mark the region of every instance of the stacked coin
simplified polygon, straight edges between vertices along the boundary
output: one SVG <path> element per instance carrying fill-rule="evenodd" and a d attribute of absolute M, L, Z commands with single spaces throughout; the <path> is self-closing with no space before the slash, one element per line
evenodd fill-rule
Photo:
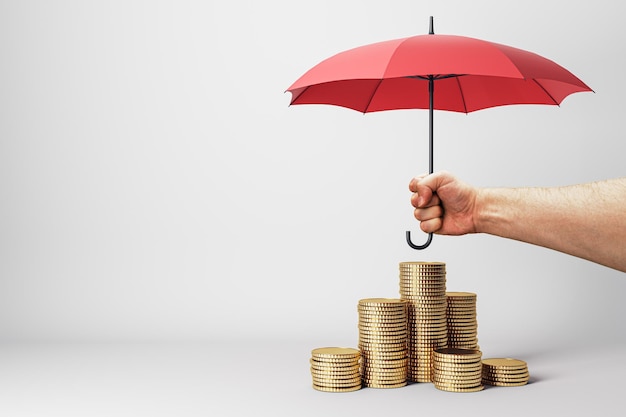
<path fill-rule="evenodd" d="M 477 332 L 478 327 L 476 309 L 476 301 L 477 297 L 475 293 L 467 292 L 447 292 L 447 312 L 448 347 L 479 350 Z"/>
<path fill-rule="evenodd" d="M 482 380 L 482 366 L 481 359 L 482 353 L 478 350 L 450 348 L 443 348 L 433 350 L 433 382 L 436 388 L 444 391 L 461 392 L 475 392 L 483 389 Z"/>
<path fill-rule="evenodd" d="M 311 372 L 313 383 L 313 388 L 320 391 L 335 392 L 342 392 L 355 391 L 361 388 L 361 379 L 359 369 L 359 364 L 360 354 L 359 350 L 351 348 L 330 347 L 312 349 L 311 368 Z"/>
<path fill-rule="evenodd" d="M 491 358 L 482 360 L 483 365 L 482 370 L 482 380 L 484 384 L 499 386 L 521 386 L 527 384 L 529 380 L 529 373 L 527 363 L 521 360 L 509 358 Z"/>
<path fill-rule="evenodd" d="M 408 356 L 409 360 L 408 379 L 414 382 L 432 382 L 432 353 L 433 349 L 447 346 L 446 295 L 446 276 L 445 263 L 437 262 L 401 262 L 399 266 L 400 274 L 400 298 L 408 301 Z"/>
<path fill-rule="evenodd" d="M 359 320 L 358 324 L 359 332 L 359 348 L 361 352 L 361 365 L 360 370 L 364 386 L 375 388 L 397 388 L 407 385 L 407 303 L 401 299 L 383 298 L 369 298 L 359 300 L 358 305 Z"/>

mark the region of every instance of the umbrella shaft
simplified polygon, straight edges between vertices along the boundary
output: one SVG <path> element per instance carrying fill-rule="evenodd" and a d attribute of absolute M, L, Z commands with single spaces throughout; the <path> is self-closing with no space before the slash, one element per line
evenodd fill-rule
<path fill-rule="evenodd" d="M 432 174 L 434 172 L 433 163 L 433 146 L 434 142 L 433 137 L 434 137 L 433 132 L 434 106 L 434 78 L 433 74 L 428 76 L 429 84 L 429 174 Z"/>

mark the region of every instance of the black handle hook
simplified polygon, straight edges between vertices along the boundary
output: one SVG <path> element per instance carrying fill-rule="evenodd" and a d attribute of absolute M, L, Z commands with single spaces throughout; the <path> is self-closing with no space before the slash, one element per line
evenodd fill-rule
<path fill-rule="evenodd" d="M 410 231 L 406 231 L 406 240 L 409 246 L 414 249 L 419 250 L 425 249 L 426 248 L 430 245 L 432 241 L 433 233 L 429 233 L 427 240 L 423 245 L 415 245 L 411 240 L 411 233 Z"/>

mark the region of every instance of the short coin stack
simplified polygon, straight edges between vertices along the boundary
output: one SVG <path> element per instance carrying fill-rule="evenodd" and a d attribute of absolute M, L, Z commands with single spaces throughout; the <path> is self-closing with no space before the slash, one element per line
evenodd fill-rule
<path fill-rule="evenodd" d="M 443 348 L 433 350 L 433 382 L 436 388 L 443 391 L 460 392 L 475 392 L 483 389 L 482 380 L 482 368 L 481 359 L 482 353 L 477 350 L 450 348 Z"/>
<path fill-rule="evenodd" d="M 335 392 L 345 392 L 358 390 L 362 387 L 359 367 L 360 353 L 358 349 L 335 347 L 325 347 L 312 350 L 311 369 L 313 388 L 320 391 Z"/>
<path fill-rule="evenodd" d="M 448 347 L 454 348 L 471 349 L 479 350 L 477 332 L 478 325 L 476 311 L 476 301 L 477 297 L 475 293 L 467 292 L 447 292 L 447 313 Z"/>
<path fill-rule="evenodd" d="M 529 380 L 529 373 L 527 363 L 521 360 L 509 358 L 489 358 L 482 361 L 483 365 L 482 370 L 482 380 L 484 384 L 499 386 L 519 386 L 526 385 Z"/>
<path fill-rule="evenodd" d="M 400 298 L 408 301 L 408 380 L 415 382 L 432 382 L 432 353 L 433 349 L 447 346 L 447 331 L 446 310 L 447 306 L 446 295 L 446 274 L 445 263 L 437 262 L 401 262 L 399 266 L 400 278 Z"/>
<path fill-rule="evenodd" d="M 359 300 L 358 305 L 359 320 L 358 324 L 359 332 L 359 348 L 361 352 L 361 365 L 360 370 L 364 386 L 375 388 L 397 388 L 407 385 L 407 304 L 404 300 L 389 298 L 370 298 Z"/>

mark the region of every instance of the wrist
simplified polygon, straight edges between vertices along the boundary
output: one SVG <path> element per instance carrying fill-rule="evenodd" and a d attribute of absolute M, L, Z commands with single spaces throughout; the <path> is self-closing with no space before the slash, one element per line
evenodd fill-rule
<path fill-rule="evenodd" d="M 475 233 L 490 233 L 491 229 L 490 225 L 493 225 L 497 217 L 497 213 L 493 208 L 494 194 L 493 190 L 485 188 L 477 188 L 474 205 L 473 220 Z"/>

